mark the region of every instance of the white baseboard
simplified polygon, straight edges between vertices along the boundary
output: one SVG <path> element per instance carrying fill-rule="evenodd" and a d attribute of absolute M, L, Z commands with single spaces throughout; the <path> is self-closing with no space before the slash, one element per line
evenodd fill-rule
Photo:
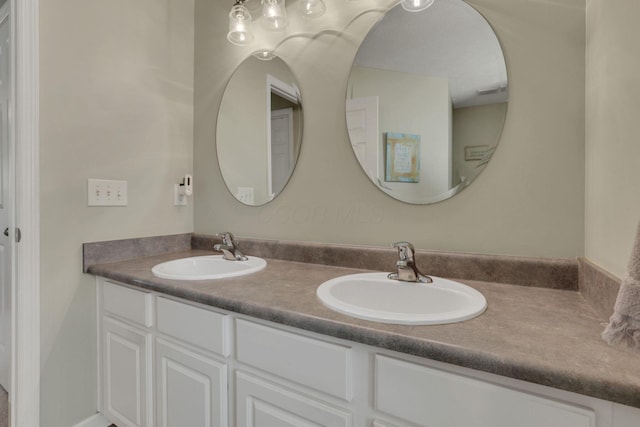
<path fill-rule="evenodd" d="M 72 427 L 109 427 L 112 423 L 105 418 L 99 413 L 98 413 L 82 421 L 74 426 Z"/>

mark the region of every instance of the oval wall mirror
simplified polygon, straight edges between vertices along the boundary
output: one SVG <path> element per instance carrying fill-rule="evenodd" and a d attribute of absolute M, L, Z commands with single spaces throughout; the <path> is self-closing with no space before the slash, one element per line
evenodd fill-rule
<path fill-rule="evenodd" d="M 360 166 L 378 188 L 392 197 L 407 203 L 424 204 L 439 202 L 453 196 L 469 185 L 483 170 L 496 148 L 505 122 L 508 97 L 507 73 L 504 57 L 495 33 L 485 19 L 474 9 L 462 0 L 437 0 L 428 8 L 420 12 L 408 12 L 398 5 L 388 11 L 366 36 L 356 55 L 349 79 L 346 107 L 347 125 L 351 143 Z"/>
<path fill-rule="evenodd" d="M 263 205 L 274 199 L 285 187 L 294 170 L 300 149 L 302 136 L 302 106 L 300 94 L 296 80 L 285 62 L 277 57 L 270 60 L 260 60 L 252 56 L 242 62 L 234 72 L 224 92 L 219 111 L 216 136 L 216 146 L 219 165 L 223 178 L 228 189 L 238 201 L 251 206 Z"/>

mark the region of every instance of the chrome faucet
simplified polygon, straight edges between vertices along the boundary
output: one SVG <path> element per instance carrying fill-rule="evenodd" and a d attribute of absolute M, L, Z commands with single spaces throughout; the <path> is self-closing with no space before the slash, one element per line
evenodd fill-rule
<path fill-rule="evenodd" d="M 214 250 L 223 252 L 223 258 L 227 260 L 234 261 L 246 261 L 249 259 L 238 250 L 238 245 L 232 233 L 227 232 L 217 234 L 218 237 L 221 237 L 223 243 L 214 245 Z"/>
<path fill-rule="evenodd" d="M 387 276 L 390 279 L 409 282 L 432 283 L 433 279 L 430 277 L 421 273 L 415 264 L 415 248 L 411 243 L 403 241 L 394 243 L 392 246 L 398 249 L 398 260 L 396 263 L 397 269 L 397 273 L 391 273 Z"/>

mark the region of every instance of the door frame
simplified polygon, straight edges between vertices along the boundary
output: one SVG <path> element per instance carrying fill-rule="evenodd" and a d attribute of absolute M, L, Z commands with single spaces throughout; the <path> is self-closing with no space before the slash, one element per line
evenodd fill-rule
<path fill-rule="evenodd" d="M 7 227 L 5 231 L 13 230 L 15 222 L 15 212 L 13 200 L 15 192 L 15 175 L 14 152 L 15 146 L 13 136 L 13 125 L 12 121 L 13 113 L 13 81 L 14 77 L 12 67 L 13 59 L 10 45 L 8 53 L 9 57 L 8 78 L 9 85 L 8 90 L 8 101 L 6 106 L 7 120 L 6 126 L 7 148 L 3 155 L 2 162 L 7 160 L 9 164 L 3 166 L 1 173 L 4 175 L 6 166 L 7 179 L 5 184 L 3 175 L 3 185 L 7 185 L 10 190 L 4 197 L 6 203 L 3 207 L 7 215 L 6 222 L 2 222 L 2 227 Z M 4 259 L 4 264 L 9 267 L 9 271 L 11 275 L 5 284 L 9 291 L 9 300 L 5 302 L 3 294 L 2 303 L 8 302 L 9 310 L 2 315 L 1 321 L 9 320 L 9 327 L 8 334 L 5 338 L 8 342 L 6 349 L 9 365 L 6 379 L 3 372 L 3 385 L 7 392 L 11 395 L 12 385 L 12 367 L 13 317 L 12 310 L 14 305 L 12 300 L 14 276 L 13 252 L 15 251 L 15 241 L 9 237 L 10 233 L 7 237 L 8 244 L 5 249 L 10 254 L 8 263 L 6 263 L 6 254 L 1 254 Z M 6 1 L 0 8 L 0 25 L 7 21 L 9 32 L 9 41 L 12 37 L 11 32 L 12 25 L 11 20 L 11 5 Z M 0 324 L 0 328 L 4 331 L 6 326 Z M 0 292 L 5 292 L 5 289 L 0 289 Z M 6 132 L 3 127 L 2 132 Z"/>
<path fill-rule="evenodd" d="M 11 8 L 13 91 L 13 114 L 15 153 L 15 227 L 21 228 L 21 242 L 15 245 L 14 278 L 12 285 L 12 395 L 10 399 L 11 427 L 38 427 L 40 420 L 40 250 L 39 143 L 39 0 L 9 0 Z"/>
<path fill-rule="evenodd" d="M 298 88 L 282 81 L 270 74 L 266 74 L 266 131 L 267 171 L 267 196 L 268 200 L 272 199 L 273 184 L 272 183 L 272 172 L 271 139 L 271 120 L 272 114 L 271 99 L 271 95 L 274 94 L 283 98 L 294 104 L 299 105 L 300 101 L 300 94 Z"/>

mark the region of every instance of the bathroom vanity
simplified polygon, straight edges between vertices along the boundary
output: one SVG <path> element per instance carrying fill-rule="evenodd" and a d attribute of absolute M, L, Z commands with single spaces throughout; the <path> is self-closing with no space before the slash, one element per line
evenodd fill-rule
<path fill-rule="evenodd" d="M 185 282 L 155 278 L 150 267 L 162 261 L 212 253 L 193 248 L 186 251 L 124 261 L 87 265 L 86 270 L 97 276 L 98 302 L 100 389 L 100 411 L 117 426 L 340 426 L 413 427 L 417 426 L 538 427 L 638 427 L 640 421 L 640 368 L 636 354 L 610 347 L 599 339 L 602 320 L 576 291 L 464 280 L 487 297 L 488 311 L 473 320 L 449 325 L 423 326 L 390 325 L 352 318 L 326 309 L 314 294 L 319 284 L 331 278 L 363 271 L 358 269 L 267 258 L 267 267 L 258 273 L 236 278 Z"/>

